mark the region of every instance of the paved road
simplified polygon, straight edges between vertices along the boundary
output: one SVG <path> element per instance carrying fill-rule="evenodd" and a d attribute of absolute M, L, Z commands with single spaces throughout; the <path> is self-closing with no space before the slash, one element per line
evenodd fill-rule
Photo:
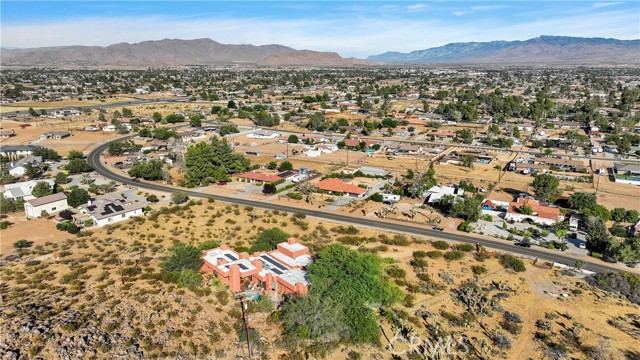
<path fill-rule="evenodd" d="M 246 199 L 235 198 L 227 196 L 213 195 L 186 189 L 180 189 L 192 197 L 205 198 L 211 197 L 218 201 L 272 210 L 277 210 L 292 213 L 302 213 L 308 216 L 327 220 L 364 226 L 386 231 L 396 231 L 416 235 L 474 244 L 479 244 L 488 248 L 514 253 L 532 258 L 538 258 L 570 265 L 574 264 L 576 258 L 557 253 L 543 251 L 538 249 L 517 247 L 509 242 L 498 241 L 457 233 L 452 233 L 435 231 L 429 228 L 414 225 L 389 222 L 373 219 L 347 216 L 324 211 L 307 209 L 272 203 Z M 113 172 L 105 166 L 105 162 L 102 155 L 108 147 L 108 142 L 97 147 L 88 155 L 87 160 L 99 174 L 116 181 L 146 189 L 171 192 L 178 190 L 170 186 L 147 182 L 135 182 L 130 178 Z M 619 269 L 608 264 L 592 262 L 587 259 L 584 269 L 596 272 L 619 271 Z"/>

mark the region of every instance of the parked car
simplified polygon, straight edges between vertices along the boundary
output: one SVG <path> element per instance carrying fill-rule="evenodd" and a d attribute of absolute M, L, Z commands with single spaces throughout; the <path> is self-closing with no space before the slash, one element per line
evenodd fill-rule
<path fill-rule="evenodd" d="M 578 244 L 578 248 L 582 249 L 586 249 L 586 242 L 581 242 Z"/>
<path fill-rule="evenodd" d="M 227 185 L 227 182 L 225 181 L 218 181 L 216 184 L 219 186 L 223 186 Z"/>
<path fill-rule="evenodd" d="M 527 242 L 515 242 L 514 245 L 523 247 L 530 248 L 531 246 L 531 244 Z"/>

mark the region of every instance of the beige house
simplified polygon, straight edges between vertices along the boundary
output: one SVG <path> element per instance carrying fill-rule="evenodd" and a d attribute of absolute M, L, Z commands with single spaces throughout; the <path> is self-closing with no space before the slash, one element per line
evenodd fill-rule
<path fill-rule="evenodd" d="M 26 216 L 32 218 L 37 218 L 42 217 L 43 211 L 49 214 L 53 214 L 64 210 L 69 208 L 67 201 L 67 197 L 63 192 L 54 194 L 30 200 L 24 203 L 24 208 Z"/>

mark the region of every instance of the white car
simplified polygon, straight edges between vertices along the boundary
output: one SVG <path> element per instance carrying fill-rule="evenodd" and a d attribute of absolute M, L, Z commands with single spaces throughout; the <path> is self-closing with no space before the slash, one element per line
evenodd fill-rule
<path fill-rule="evenodd" d="M 582 249 L 586 249 L 586 242 L 581 242 L 578 244 L 578 248 Z"/>

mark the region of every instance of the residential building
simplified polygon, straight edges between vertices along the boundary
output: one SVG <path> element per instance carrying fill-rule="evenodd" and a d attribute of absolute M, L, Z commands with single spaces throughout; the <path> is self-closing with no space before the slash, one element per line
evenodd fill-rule
<path fill-rule="evenodd" d="M 40 135 L 39 139 L 44 140 L 49 139 L 53 139 L 58 140 L 71 136 L 71 132 L 67 131 L 63 131 L 59 132 L 48 132 L 41 135 Z"/>
<path fill-rule="evenodd" d="M 505 217 L 506 220 L 520 221 L 529 220 L 537 224 L 544 225 L 552 225 L 565 219 L 559 208 L 542 205 L 537 201 L 531 198 L 521 197 L 514 202 L 510 202 Z M 531 208 L 532 212 L 531 214 L 526 214 L 522 212 L 522 207 L 526 205 Z"/>
<path fill-rule="evenodd" d="M 20 177 L 24 176 L 28 164 L 31 164 L 33 166 L 42 163 L 42 156 L 28 156 L 9 163 L 9 174 L 15 177 Z"/>
<path fill-rule="evenodd" d="M 42 181 L 47 183 L 50 185 L 50 189 L 53 190 L 55 185 L 55 181 L 48 179 L 42 180 L 32 180 L 24 182 L 14 183 L 10 184 L 6 184 L 2 187 L 4 188 L 3 193 L 4 198 L 12 200 L 22 200 L 26 201 L 31 200 L 36 198 L 32 195 L 32 191 L 36 184 Z"/>
<path fill-rule="evenodd" d="M 338 179 L 333 178 L 329 178 L 321 181 L 316 184 L 316 187 L 321 190 L 330 192 L 334 193 L 340 193 L 346 196 L 352 196 L 360 198 L 364 197 L 368 189 L 363 188 L 350 184 L 345 183 Z"/>
<path fill-rule="evenodd" d="M 551 158 L 535 158 L 535 162 L 538 164 L 551 166 L 559 168 L 561 170 L 566 171 L 579 172 L 583 172 L 587 170 L 587 168 L 582 161 L 576 160 L 565 159 Z"/>
<path fill-rule="evenodd" d="M 613 169 L 614 174 L 615 182 L 619 183 L 635 185 L 640 185 L 640 165 L 629 164 L 625 165 L 615 164 Z"/>
<path fill-rule="evenodd" d="M 370 176 L 385 176 L 387 172 L 383 169 L 382 168 L 370 167 L 361 167 L 357 170 L 359 171 L 365 175 Z"/>
<path fill-rule="evenodd" d="M 264 182 L 273 183 L 287 178 L 295 175 L 297 173 L 294 171 L 285 171 L 274 174 L 266 174 L 254 171 L 247 172 L 235 175 L 239 181 L 243 180 L 252 183 L 260 183 Z"/>
<path fill-rule="evenodd" d="M 24 203 L 24 210 L 27 217 L 33 218 L 37 218 L 42 217 L 43 211 L 50 215 L 64 210 L 69 208 L 67 201 L 67 197 L 64 193 L 60 192 L 55 194 L 50 195 L 39 198 L 35 198 Z"/>
<path fill-rule="evenodd" d="M 284 242 L 277 244 L 276 250 L 265 252 L 257 252 L 251 255 L 245 252 L 239 253 L 227 246 L 223 246 L 203 252 L 204 265 L 202 267 L 203 272 L 217 276 L 224 284 L 228 284 L 232 292 L 239 292 L 250 286 L 257 286 L 267 291 L 273 291 L 277 293 L 292 294 L 303 294 L 307 292 L 310 284 L 307 274 L 306 268 L 313 260 L 307 247 L 298 243 L 293 237 Z"/>
<path fill-rule="evenodd" d="M 455 198 L 464 196 L 465 190 L 455 185 L 447 186 L 440 186 L 436 185 L 424 192 L 423 196 L 428 204 L 435 204 L 439 202 L 444 195 L 450 195 Z"/>
<path fill-rule="evenodd" d="M 15 131 L 14 129 L 0 129 L 0 138 L 9 138 L 15 136 L 16 136 Z"/>
<path fill-rule="evenodd" d="M 87 216 L 82 216 L 74 217 L 81 225 L 85 224 L 86 220 L 92 220 L 93 225 L 101 226 L 125 220 L 134 216 L 138 216 L 143 214 L 144 205 L 132 203 L 131 201 L 121 197 L 119 194 L 110 194 L 104 196 L 89 200 L 87 204 L 79 206 L 80 212 Z"/>
<path fill-rule="evenodd" d="M 32 145 L 0 145 L 0 156 L 3 156 L 9 158 L 9 160 L 15 160 L 21 157 L 32 155 L 37 148 L 36 146 Z"/>
<path fill-rule="evenodd" d="M 259 139 L 271 139 L 280 137 L 281 135 L 280 133 L 264 131 L 257 131 L 247 135 L 248 138 Z"/>

